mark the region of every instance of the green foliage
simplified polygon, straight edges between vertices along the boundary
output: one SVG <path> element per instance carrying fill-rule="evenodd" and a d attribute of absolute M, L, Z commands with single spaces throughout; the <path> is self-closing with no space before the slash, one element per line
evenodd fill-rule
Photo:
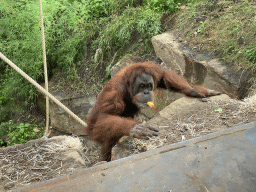
<path fill-rule="evenodd" d="M 21 1 L 7 1 L 1 2 L 0 7 L 1 28 L 0 29 L 0 46 L 1 52 L 9 58 L 19 67 L 24 71 L 32 78 L 37 80 L 39 78 L 43 75 L 42 66 L 42 60 L 41 43 L 39 25 L 38 10 L 38 6 L 31 0 L 25 0 Z M 4 65 L 4 74 L 1 76 L 2 80 L 1 82 L 2 86 L 1 97 L 15 97 L 29 101 L 34 101 L 36 97 L 35 90 L 34 86 L 32 85 L 19 74 L 8 66 L 2 61 L 0 61 L 1 65 Z"/>
<path fill-rule="evenodd" d="M 105 54 L 109 54 L 113 52 L 119 51 L 129 46 L 132 42 L 137 41 L 143 42 L 146 44 L 151 45 L 150 39 L 155 35 L 159 34 L 161 31 L 160 22 L 161 14 L 157 13 L 150 9 L 146 9 L 145 11 L 143 7 L 139 7 L 135 8 L 128 8 L 123 11 L 122 15 L 113 15 L 112 20 L 107 23 L 106 27 L 102 29 L 101 34 L 93 43 L 96 48 L 97 46 L 101 48 Z M 101 22 L 105 22 L 105 20 L 101 20 Z"/>
<path fill-rule="evenodd" d="M 42 0 L 43 6 L 48 72 L 51 76 L 56 71 L 62 71 L 65 76 L 68 80 L 80 80 L 78 74 L 77 70 L 84 63 L 84 51 L 86 47 L 89 52 L 89 57 L 92 59 L 87 61 L 91 71 L 92 76 L 96 75 L 91 69 L 95 69 L 99 66 L 109 66 L 113 56 L 116 52 L 119 57 L 125 54 L 126 49 L 132 49 L 131 44 L 142 45 L 146 47 L 152 47 L 150 39 L 161 32 L 161 24 L 160 20 L 163 13 L 173 11 L 178 4 L 179 0 L 153 1 L 147 1 L 133 0 Z M 17 1 L 9 0 L 5 0 L 0 2 L 0 19 L 1 23 L 0 32 L 0 46 L 1 52 L 5 55 L 32 78 L 36 81 L 43 82 L 43 61 L 41 43 L 41 31 L 39 19 L 39 12 L 38 1 L 30 0 L 21 0 Z M 9 102 L 18 100 L 22 102 L 22 105 L 34 104 L 37 96 L 35 87 L 0 59 L 0 69 L 3 69 L 0 74 L 0 101 L 4 102 L 2 98 L 10 98 Z M 0 105 L 5 112 L 0 114 L 0 121 L 9 115 L 10 105 Z M 102 50 L 102 59 L 94 65 L 93 57 L 97 49 Z"/>
<path fill-rule="evenodd" d="M 183 2 L 180 0 L 145 0 L 145 1 L 150 7 L 150 8 L 159 12 L 166 11 L 168 13 L 176 11 L 176 10 L 178 7 L 178 3 Z"/>
<path fill-rule="evenodd" d="M 110 11 L 109 9 L 110 5 L 110 1 L 100 0 L 85 0 L 83 1 L 82 1 L 85 5 L 87 11 L 88 17 L 90 16 L 99 18 L 100 17 L 104 17 L 109 16 Z"/>
<path fill-rule="evenodd" d="M 255 63 L 256 51 L 255 45 L 256 41 L 255 34 L 256 28 L 254 16 L 255 15 L 256 7 L 252 5 L 252 2 L 244 1 L 238 3 L 233 1 L 226 1 L 222 0 L 218 1 L 201 0 L 199 1 L 194 1 L 194 3 L 190 5 L 190 9 L 184 9 L 175 19 L 175 27 L 179 29 L 181 33 L 186 35 L 186 39 L 194 43 L 194 48 L 200 50 L 207 51 L 212 54 L 220 56 L 223 61 L 229 63 L 234 66 L 235 69 L 242 69 L 251 76 L 250 81 L 251 82 L 255 81 L 255 77 L 256 67 Z M 213 15 L 218 11 L 218 15 Z"/>
<path fill-rule="evenodd" d="M 247 54 L 247 58 L 253 63 L 256 63 L 256 47 L 251 48 L 249 51 L 247 51 L 248 56 Z"/>
<path fill-rule="evenodd" d="M 62 69 L 69 79 L 75 72 L 77 65 L 81 60 L 86 36 L 91 36 L 84 28 L 88 30 L 94 26 L 87 25 L 85 16 L 86 14 L 85 8 L 83 8 L 81 3 L 75 2 L 72 4 L 65 0 L 61 1 L 47 0 L 44 6 L 45 18 L 45 32 L 47 43 L 46 41 L 47 56 L 48 60 L 49 68 L 53 68 Z"/>
<path fill-rule="evenodd" d="M 111 69 L 112 65 L 108 65 L 110 66 L 107 66 L 105 71 L 106 71 L 105 77 L 103 78 L 102 83 L 104 84 L 108 82 L 108 81 L 111 77 Z"/>
<path fill-rule="evenodd" d="M 161 14 L 156 13 L 152 10 L 141 7 L 130 7 L 131 4 L 140 5 L 134 1 L 128 0 L 125 1 L 115 0 L 106 1 L 100 0 L 75 2 L 71 4 L 65 1 L 61 4 L 57 1 L 46 0 L 48 3 L 46 7 L 46 18 L 54 18 L 52 22 L 47 24 L 46 31 L 47 36 L 48 36 L 47 49 L 53 51 L 48 51 L 48 59 L 55 69 L 57 67 L 64 69 L 63 71 L 70 73 L 77 69 L 76 64 L 82 59 L 83 55 L 82 55 L 85 45 L 93 41 L 90 50 L 94 52 L 99 48 L 101 48 L 105 54 L 111 57 L 113 51 L 123 48 L 131 43 L 134 39 L 132 37 L 136 31 L 142 41 L 149 42 L 151 37 L 160 32 L 160 22 Z M 109 58 L 104 58 L 105 61 Z"/>
<path fill-rule="evenodd" d="M 9 112 L 9 110 L 6 110 L 5 107 L 10 100 L 10 98 L 5 96 L 0 96 L 0 110 L 1 112 L 0 121 L 2 121 L 8 116 Z"/>
<path fill-rule="evenodd" d="M 41 131 L 38 133 L 37 134 L 34 130 L 38 128 L 34 125 L 29 123 L 23 124 L 25 123 L 19 123 L 21 124 L 17 125 L 12 124 L 12 120 L 9 120 L 11 121 L 1 123 L 0 126 L 0 147 L 2 147 L 5 145 L 9 146 L 17 144 L 22 144 L 30 140 L 36 139 L 42 137 L 43 133 L 43 131 Z"/>
<path fill-rule="evenodd" d="M 0 107 L 5 105 L 10 99 L 10 98 L 4 96 L 0 96 Z"/>

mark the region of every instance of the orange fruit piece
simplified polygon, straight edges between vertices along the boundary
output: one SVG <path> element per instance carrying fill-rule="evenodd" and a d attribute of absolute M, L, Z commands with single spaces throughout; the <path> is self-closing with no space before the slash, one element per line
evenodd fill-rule
<path fill-rule="evenodd" d="M 147 102 L 147 103 L 151 108 L 154 107 L 154 103 L 152 102 Z"/>

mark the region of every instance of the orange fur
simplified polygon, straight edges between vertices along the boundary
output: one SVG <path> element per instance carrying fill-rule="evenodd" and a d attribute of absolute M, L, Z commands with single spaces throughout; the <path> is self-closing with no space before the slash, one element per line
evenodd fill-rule
<path fill-rule="evenodd" d="M 109 161 L 111 160 L 111 150 L 121 137 L 126 135 L 129 136 L 131 130 L 134 125 L 142 123 L 132 118 L 140 111 L 140 107 L 137 102 L 139 94 L 133 97 L 132 94 L 132 86 L 135 79 L 139 74 L 146 73 L 152 75 L 154 82 L 154 89 L 158 87 L 166 88 L 196 97 L 211 96 L 218 92 L 211 92 L 211 95 L 208 94 L 208 90 L 201 86 L 192 86 L 187 82 L 185 78 L 172 71 L 163 70 L 160 66 L 152 62 L 144 62 L 142 63 L 137 63 L 131 64 L 122 69 L 114 75 L 104 87 L 99 95 L 95 104 L 87 120 L 86 132 L 91 138 L 102 145 L 102 149 L 101 152 L 104 160 Z"/>

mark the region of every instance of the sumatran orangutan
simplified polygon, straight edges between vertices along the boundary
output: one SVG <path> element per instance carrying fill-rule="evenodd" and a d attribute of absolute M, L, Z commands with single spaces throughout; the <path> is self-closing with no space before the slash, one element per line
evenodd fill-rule
<path fill-rule="evenodd" d="M 114 75 L 104 87 L 99 95 L 95 104 L 87 120 L 86 132 L 92 139 L 102 145 L 101 153 L 103 161 L 111 161 L 111 151 L 122 136 L 129 136 L 141 139 L 148 139 L 148 137 L 157 136 L 158 129 L 141 123 L 133 118 L 139 112 L 141 108 L 151 106 L 153 105 L 153 90 L 159 87 L 183 93 L 189 96 L 196 97 L 205 97 L 219 94 L 218 92 L 204 88 L 204 87 L 196 85 L 189 85 L 185 78 L 172 71 L 165 69 L 152 62 L 145 62 L 143 63 L 137 63 L 131 64 L 122 69 Z"/>

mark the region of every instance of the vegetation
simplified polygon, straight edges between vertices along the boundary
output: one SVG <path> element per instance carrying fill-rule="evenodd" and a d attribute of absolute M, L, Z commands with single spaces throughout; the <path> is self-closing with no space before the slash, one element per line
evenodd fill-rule
<path fill-rule="evenodd" d="M 194 48 L 201 50 L 205 50 L 214 55 L 218 55 L 222 60 L 231 64 L 237 69 L 241 69 L 241 68 L 252 75 L 251 81 L 255 81 L 256 64 L 256 25 L 255 14 L 256 10 L 255 3 L 251 1 L 220 0 L 213 1 L 201 0 L 192 4 L 181 12 L 176 19 L 176 26 L 188 40 L 194 44 Z"/>
<path fill-rule="evenodd" d="M 79 89 L 83 88 L 85 84 L 89 84 L 89 78 L 92 84 L 101 85 L 101 83 L 105 83 L 109 77 L 110 67 L 121 57 L 126 54 L 131 53 L 136 49 L 140 50 L 141 54 L 145 54 L 153 49 L 150 41 L 151 37 L 158 34 L 162 31 L 161 26 L 161 19 L 162 15 L 175 11 L 180 0 L 97 0 L 42 0 L 44 17 L 48 69 L 50 78 L 55 74 L 62 74 L 61 78 L 69 82 L 77 82 L 77 86 L 70 85 L 73 89 Z M 34 0 L 0 0 L 0 20 L 1 24 L 0 35 L 0 46 L 1 52 L 9 58 L 32 78 L 41 84 L 43 81 L 43 64 L 41 42 L 41 37 L 38 2 Z M 0 121 L 5 123 L 1 124 L 0 129 L 7 129 L 8 124 L 8 136 L 12 135 L 13 130 L 24 130 L 28 129 L 32 126 L 27 124 L 13 125 L 9 124 L 10 115 L 17 113 L 22 114 L 25 107 L 34 108 L 37 95 L 36 88 L 10 67 L 0 60 L 0 111 L 1 109 Z M 82 67 L 88 69 L 87 79 L 85 83 L 80 78 L 79 71 Z M 97 79 L 97 75 L 101 70 L 106 71 L 106 76 L 102 82 L 102 76 Z M 21 132 L 25 134 L 25 131 L 15 131 L 15 134 Z M 100 89 L 96 87 L 91 91 L 97 91 Z M 21 143 L 18 140 L 9 143 Z M 28 135 L 23 138 L 33 138 Z"/>
<path fill-rule="evenodd" d="M 10 146 L 11 145 L 18 144 L 22 144 L 30 140 L 31 140 L 39 138 L 43 136 L 43 128 L 38 129 L 37 125 L 28 123 L 21 123 L 18 125 L 13 124 L 11 119 L 8 122 L 4 122 L 0 124 L 0 147 Z"/>

